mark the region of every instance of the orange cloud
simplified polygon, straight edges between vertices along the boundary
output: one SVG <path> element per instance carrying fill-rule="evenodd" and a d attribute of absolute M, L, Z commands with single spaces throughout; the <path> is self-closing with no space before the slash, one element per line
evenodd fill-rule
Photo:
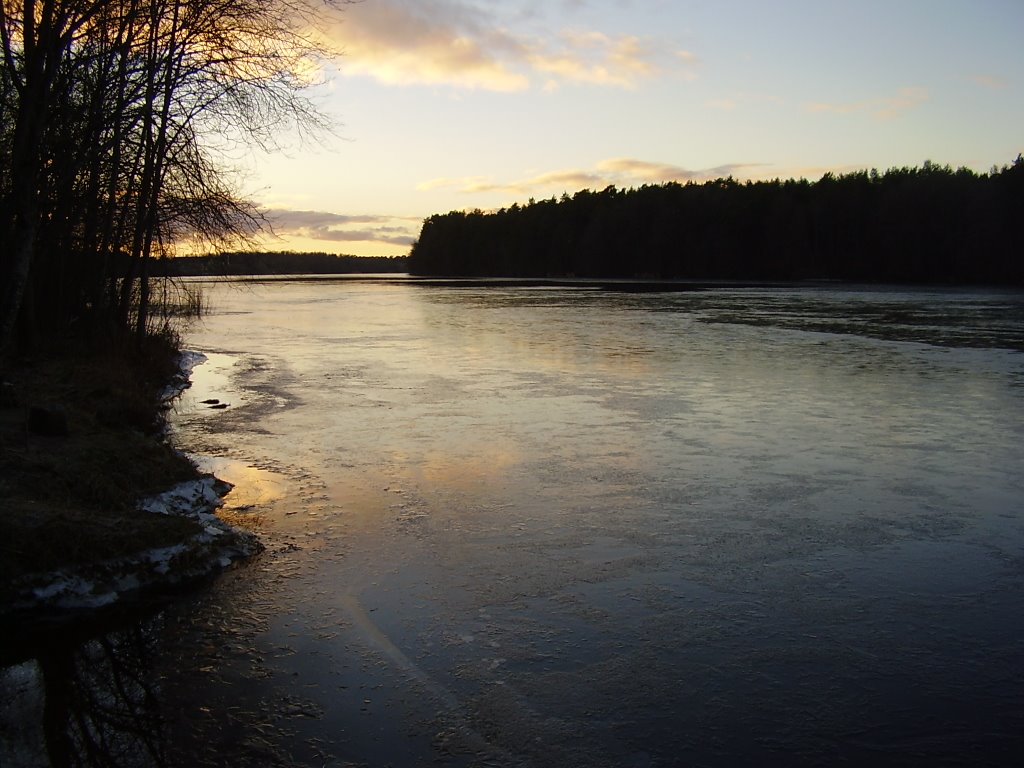
<path fill-rule="evenodd" d="M 629 35 L 616 36 L 594 31 L 571 31 L 553 36 L 533 36 L 504 27 L 493 13 L 453 0 L 435 0 L 428 4 L 411 0 L 376 0 L 347 6 L 341 22 L 332 29 L 329 36 L 344 53 L 339 67 L 342 75 L 371 77 L 383 83 L 398 85 L 441 85 L 506 92 L 527 90 L 539 82 L 548 90 L 568 83 L 629 88 L 668 71 L 679 71 L 690 77 L 697 58 L 687 51 L 666 51 L 660 42 Z"/>
<path fill-rule="evenodd" d="M 895 96 L 855 102 L 841 103 L 828 103 L 818 102 L 805 105 L 805 109 L 810 112 L 844 115 L 867 113 L 878 119 L 892 119 L 919 106 L 928 100 L 930 94 L 926 88 L 916 87 L 901 88 Z"/>
<path fill-rule="evenodd" d="M 982 74 L 971 75 L 969 79 L 978 85 L 990 89 L 999 90 L 1007 88 L 1009 84 L 1007 80 L 998 76 Z"/>
<path fill-rule="evenodd" d="M 563 34 L 560 45 L 555 51 L 549 46 L 537 50 L 528 57 L 529 64 L 536 71 L 563 81 L 630 88 L 642 80 L 659 74 L 662 69 L 655 63 L 658 52 L 653 42 L 630 36 L 614 38 L 599 32 L 575 32 Z"/>
<path fill-rule="evenodd" d="M 388 84 L 446 84 L 500 91 L 522 90 L 528 86 L 528 79 L 511 67 L 508 60 L 520 55 L 518 42 L 499 28 L 492 26 L 479 10 L 448 0 L 428 4 L 396 0 L 375 0 L 348 6 L 340 24 L 333 28 L 331 35 L 344 52 L 340 67 L 345 75 L 366 75 Z"/>
<path fill-rule="evenodd" d="M 525 179 L 506 183 L 478 182 L 463 185 L 460 191 L 472 193 L 491 192 L 510 192 L 524 194 L 554 189 L 563 190 L 576 190 L 592 185 L 598 185 L 602 183 L 602 179 L 600 175 L 585 171 L 577 170 L 567 170 L 549 172 Z"/>
<path fill-rule="evenodd" d="M 273 208 L 262 211 L 271 225 L 276 236 L 287 239 L 298 238 L 326 242 L 365 242 L 385 244 L 393 246 L 409 246 L 414 241 L 418 231 L 419 219 L 372 215 L 344 215 L 320 211 Z"/>
<path fill-rule="evenodd" d="M 744 106 L 769 104 L 780 105 L 784 103 L 780 97 L 769 94 L 736 93 L 730 96 L 727 96 L 707 101 L 706 105 L 714 109 L 729 111 L 733 111 Z"/>
<path fill-rule="evenodd" d="M 592 169 L 569 169 L 547 172 L 518 180 L 498 182 L 477 177 L 437 179 L 418 185 L 418 189 L 425 191 L 445 187 L 465 193 L 509 193 L 519 195 L 546 195 L 578 191 L 582 189 L 602 189 L 610 185 L 626 187 L 673 182 L 702 181 L 730 176 L 748 176 L 762 164 L 750 163 L 732 163 L 704 169 L 689 169 L 674 165 L 629 158 L 614 158 L 601 161 Z"/>

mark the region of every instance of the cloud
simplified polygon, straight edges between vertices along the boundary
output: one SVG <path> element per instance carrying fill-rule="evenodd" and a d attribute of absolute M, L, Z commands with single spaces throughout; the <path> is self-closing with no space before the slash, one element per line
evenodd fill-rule
<path fill-rule="evenodd" d="M 704 169 L 688 169 L 668 164 L 655 163 L 634 159 L 620 158 L 602 161 L 597 167 L 603 172 L 610 174 L 615 182 L 622 185 L 649 184 L 658 184 L 672 182 L 702 181 L 742 174 L 747 169 L 756 168 L 761 164 L 741 163 L 727 164 Z"/>
<path fill-rule="evenodd" d="M 611 178 L 621 180 L 625 179 L 639 181 L 643 183 L 663 183 L 671 181 L 688 181 L 694 179 L 698 174 L 693 171 L 669 164 L 663 164 L 629 158 L 616 158 L 599 162 L 597 168 Z"/>
<path fill-rule="evenodd" d="M 691 78 L 698 59 L 688 51 L 673 51 L 659 41 L 630 35 L 616 35 L 590 30 L 569 30 L 554 34 L 532 34 L 505 26 L 499 19 L 499 9 L 492 6 L 485 8 L 457 0 L 434 0 L 428 4 L 416 0 L 376 0 L 347 6 L 340 23 L 333 28 L 331 36 L 344 52 L 338 71 L 347 76 L 369 76 L 381 82 L 396 85 L 442 85 L 505 92 L 523 91 L 539 84 L 550 91 L 568 83 L 631 88 L 643 80 L 674 70 Z"/>
<path fill-rule="evenodd" d="M 319 211 L 275 208 L 263 210 L 276 235 L 283 237 L 299 237 L 328 242 L 374 242 L 398 246 L 409 246 L 416 239 L 421 219 L 371 215 L 345 215 Z"/>
<path fill-rule="evenodd" d="M 569 169 L 547 172 L 518 180 L 499 182 L 478 177 L 437 179 L 421 184 L 416 188 L 426 191 L 442 188 L 452 188 L 463 193 L 509 193 L 519 195 L 547 195 L 590 189 L 603 189 L 610 185 L 630 187 L 671 182 L 697 182 L 730 176 L 751 176 L 754 170 L 764 166 L 756 163 L 733 163 L 702 169 L 689 169 L 674 165 L 631 158 L 613 158 L 601 161 L 591 169 Z"/>
<path fill-rule="evenodd" d="M 998 76 L 982 74 L 969 75 L 969 79 L 978 85 L 988 89 L 999 90 L 1007 88 L 1010 83 L 1005 79 Z"/>
<path fill-rule="evenodd" d="M 755 94 L 741 92 L 729 96 L 725 96 L 705 102 L 707 106 L 711 108 L 730 112 L 742 107 L 765 105 L 780 105 L 784 103 L 783 99 L 774 95 L 765 93 Z"/>
<path fill-rule="evenodd" d="M 569 189 L 574 190 L 597 185 L 605 186 L 600 175 L 578 170 L 566 170 L 549 172 L 518 181 L 499 183 L 480 181 L 466 183 L 462 185 L 460 191 L 470 193 L 499 192 L 511 192 L 521 194 L 527 194 L 538 191 L 554 189 L 564 190 Z"/>
<path fill-rule="evenodd" d="M 659 53 L 656 42 L 633 36 L 611 37 L 601 32 L 565 32 L 556 45 L 538 45 L 528 56 L 527 60 L 532 69 L 548 78 L 548 88 L 560 82 L 570 82 L 631 88 L 641 80 L 660 74 L 661 68 L 655 63 Z"/>
<path fill-rule="evenodd" d="M 718 98 L 707 102 L 707 106 L 726 111 L 734 111 L 739 105 L 738 99 L 729 97 Z"/>
<path fill-rule="evenodd" d="M 899 90 L 895 96 L 855 102 L 841 103 L 826 103 L 818 102 L 805 105 L 807 111 L 815 113 L 827 113 L 844 115 L 868 113 L 876 118 L 885 120 L 894 118 L 921 105 L 929 99 L 929 93 L 926 88 L 916 87 L 907 87 Z"/>
<path fill-rule="evenodd" d="M 510 64 L 524 55 L 520 42 L 493 24 L 481 10 L 454 0 L 437 0 L 428 4 L 406 0 L 373 0 L 348 7 L 333 35 L 345 53 L 340 68 L 345 75 L 367 75 L 387 84 L 446 84 L 500 91 L 524 90 L 529 84 L 528 79 Z"/>
<path fill-rule="evenodd" d="M 418 183 L 415 188 L 419 191 L 430 191 L 435 189 L 455 187 L 465 187 L 471 184 L 486 184 L 486 177 L 465 177 L 461 178 L 441 177 Z"/>

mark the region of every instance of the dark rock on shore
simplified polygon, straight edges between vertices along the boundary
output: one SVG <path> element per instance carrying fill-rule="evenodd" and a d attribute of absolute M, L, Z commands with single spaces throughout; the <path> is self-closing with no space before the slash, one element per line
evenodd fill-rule
<path fill-rule="evenodd" d="M 59 406 L 33 406 L 29 408 L 27 423 L 28 430 L 32 433 L 40 436 L 53 437 L 65 437 L 69 435 L 68 417 L 65 409 Z"/>

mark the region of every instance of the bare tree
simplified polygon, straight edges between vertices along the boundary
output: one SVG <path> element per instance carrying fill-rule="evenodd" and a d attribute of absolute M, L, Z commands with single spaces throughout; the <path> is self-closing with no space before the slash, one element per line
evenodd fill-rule
<path fill-rule="evenodd" d="M 52 304 L 48 317 L 90 312 L 114 318 L 118 327 L 145 334 L 150 303 L 149 262 L 187 234 L 222 242 L 251 235 L 263 225 L 256 208 L 233 191 L 228 168 L 214 148 L 242 144 L 270 147 L 283 130 L 317 134 L 329 126 L 305 95 L 308 77 L 330 53 L 317 41 L 314 31 L 327 13 L 338 10 L 347 0 L 137 0 L 2 0 L 0 27 L 3 58 L 0 73 L 0 113 L 13 127 L 0 129 L 0 225 L 3 290 L 0 300 L 0 350 L 10 343 L 28 285 Z M 45 262 L 47 275 L 32 275 L 33 262 Z M 59 291 L 57 275 L 68 283 Z"/>
<path fill-rule="evenodd" d="M 10 81 L 14 98 L 8 110 L 13 123 L 9 154 L 4 163 L 8 178 L 0 231 L 4 245 L 0 273 L 4 277 L 0 303 L 0 349 L 9 341 L 27 284 L 36 241 L 43 139 L 47 115 L 55 101 L 55 84 L 59 69 L 79 32 L 97 10 L 97 3 L 86 0 L 1 0 L 0 6 L 0 45 L 3 57 L 4 81 Z"/>

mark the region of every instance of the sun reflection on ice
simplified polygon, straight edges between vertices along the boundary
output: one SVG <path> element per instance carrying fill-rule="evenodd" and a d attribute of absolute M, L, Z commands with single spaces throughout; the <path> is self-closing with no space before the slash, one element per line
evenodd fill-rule
<path fill-rule="evenodd" d="M 245 512 L 268 505 L 284 497 L 288 489 L 285 478 L 280 474 L 235 460 L 206 456 L 194 456 L 193 459 L 202 471 L 211 473 L 234 486 L 225 497 L 223 511 L 228 512 Z"/>

